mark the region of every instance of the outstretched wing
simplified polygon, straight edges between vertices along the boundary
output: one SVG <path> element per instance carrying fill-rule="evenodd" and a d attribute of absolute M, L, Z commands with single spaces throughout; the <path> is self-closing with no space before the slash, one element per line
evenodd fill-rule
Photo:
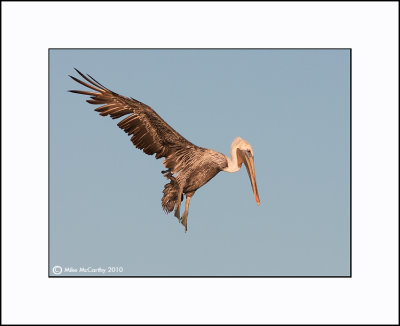
<path fill-rule="evenodd" d="M 108 89 L 94 79 L 91 75 L 86 76 L 76 69 L 75 69 L 88 83 L 71 76 L 70 77 L 77 82 L 89 88 L 94 91 L 88 91 L 70 90 L 70 92 L 92 96 L 91 99 L 87 100 L 88 103 L 102 105 L 94 110 L 105 116 L 109 116 L 113 119 L 119 118 L 126 115 L 129 115 L 119 122 L 118 126 L 125 131 L 128 135 L 132 135 L 131 140 L 134 145 L 149 155 L 156 154 L 156 159 L 165 157 L 163 163 L 166 167 L 171 169 L 173 173 L 179 172 L 190 159 L 189 153 L 193 151 L 202 151 L 203 149 L 191 143 L 183 137 L 170 126 L 150 107 L 143 103 L 132 98 L 122 96 Z"/>

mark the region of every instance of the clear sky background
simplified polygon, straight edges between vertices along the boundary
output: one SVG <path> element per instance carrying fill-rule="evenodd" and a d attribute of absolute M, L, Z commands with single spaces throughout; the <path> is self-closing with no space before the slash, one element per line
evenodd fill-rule
<path fill-rule="evenodd" d="M 124 272 L 104 275 L 148 276 L 349 276 L 350 270 L 350 56 L 349 50 L 50 50 L 50 275 L 54 265 L 73 268 L 122 266 Z M 161 162 L 135 148 L 125 133 L 116 126 L 117 120 L 102 117 L 92 110 L 97 107 L 85 102 L 86 96 L 66 92 L 70 89 L 85 89 L 67 76 L 76 74 L 73 67 L 91 75 L 107 87 L 120 94 L 133 97 L 151 106 L 163 119 L 194 144 L 228 154 L 233 138 L 240 136 L 252 145 L 255 157 L 255 166 L 261 205 L 257 206 L 245 168 L 236 173 L 221 173 L 197 191 L 191 202 L 187 234 L 172 213 L 167 215 L 161 209 L 162 190 L 166 181 L 160 172 L 165 168 Z M 63 276 L 89 275 L 85 273 L 62 273 Z M 104 276 L 93 272 L 90 276 Z"/>

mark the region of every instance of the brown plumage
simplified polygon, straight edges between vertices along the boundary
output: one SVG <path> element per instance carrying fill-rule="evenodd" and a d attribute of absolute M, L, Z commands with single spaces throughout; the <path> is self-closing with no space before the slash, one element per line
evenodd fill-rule
<path fill-rule="evenodd" d="M 134 145 L 148 155 L 155 155 L 156 159 L 164 157 L 163 165 L 168 169 L 162 172 L 170 182 L 164 186 L 162 201 L 162 208 L 168 213 L 175 209 L 175 215 L 184 226 L 186 232 L 189 202 L 195 191 L 221 171 L 234 172 L 240 169 L 241 162 L 233 164 L 231 160 L 221 153 L 194 145 L 178 133 L 170 126 L 149 106 L 135 99 L 119 95 L 105 87 L 89 75 L 85 75 L 75 69 L 86 82 L 71 76 L 69 77 L 93 91 L 70 90 L 70 92 L 91 96 L 88 103 L 102 106 L 94 109 L 103 116 L 110 116 L 113 120 L 128 115 L 117 125 L 131 136 L 131 140 Z M 180 208 L 183 195 L 186 195 L 185 212 L 180 217 Z M 251 146 L 244 142 L 243 146 Z M 230 171 L 234 165 L 234 170 Z"/>

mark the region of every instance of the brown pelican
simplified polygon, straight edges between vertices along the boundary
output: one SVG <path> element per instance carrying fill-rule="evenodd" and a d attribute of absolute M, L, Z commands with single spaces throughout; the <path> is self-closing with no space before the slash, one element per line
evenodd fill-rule
<path fill-rule="evenodd" d="M 89 88 L 94 91 L 69 90 L 70 92 L 92 96 L 87 102 L 96 105 L 103 105 L 95 109 L 101 116 L 109 116 L 114 119 L 129 115 L 122 120 L 117 125 L 129 135 L 132 135 L 131 140 L 134 145 L 148 155 L 155 155 L 156 160 L 164 156 L 163 164 L 167 169 L 161 173 L 170 181 L 164 187 L 162 200 L 162 207 L 167 214 L 175 209 L 175 215 L 187 232 L 187 220 L 190 201 L 196 191 L 221 171 L 230 172 L 239 171 L 243 162 L 246 167 L 257 204 L 260 204 L 255 174 L 253 150 L 249 143 L 239 137 L 235 138 L 230 149 L 231 158 L 213 150 L 200 147 L 193 144 L 183 137 L 170 126 L 149 106 L 137 100 L 120 95 L 106 88 L 89 75 L 86 76 L 79 71 L 75 69 L 87 83 L 74 77 L 70 76 L 75 81 Z M 184 195 L 186 196 L 185 209 L 184 213 L 180 217 L 180 207 Z"/>

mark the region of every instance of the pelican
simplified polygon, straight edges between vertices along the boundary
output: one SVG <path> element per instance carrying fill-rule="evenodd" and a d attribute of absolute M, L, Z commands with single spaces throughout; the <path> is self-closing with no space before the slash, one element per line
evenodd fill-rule
<path fill-rule="evenodd" d="M 203 148 L 195 145 L 183 137 L 169 125 L 149 106 L 135 99 L 119 95 L 105 87 L 89 75 L 86 76 L 76 69 L 75 70 L 86 82 L 74 77 L 69 76 L 74 80 L 93 91 L 70 90 L 70 92 L 91 96 L 87 103 L 101 106 L 94 109 L 102 116 L 110 116 L 113 120 L 128 115 L 123 120 L 119 121 L 118 126 L 131 136 L 131 140 L 134 146 L 149 155 L 155 154 L 155 159 L 166 158 L 162 162 L 166 169 L 162 173 L 169 182 L 164 187 L 161 203 L 163 209 L 167 214 L 175 210 L 174 214 L 187 231 L 187 223 L 190 201 L 197 189 L 203 186 L 221 171 L 230 172 L 239 172 L 243 162 L 247 170 L 256 202 L 260 205 L 255 173 L 253 150 L 249 143 L 239 137 L 235 138 L 230 147 L 230 157 L 211 149 Z M 186 199 L 184 213 L 180 216 L 180 208 L 185 194 Z"/>

